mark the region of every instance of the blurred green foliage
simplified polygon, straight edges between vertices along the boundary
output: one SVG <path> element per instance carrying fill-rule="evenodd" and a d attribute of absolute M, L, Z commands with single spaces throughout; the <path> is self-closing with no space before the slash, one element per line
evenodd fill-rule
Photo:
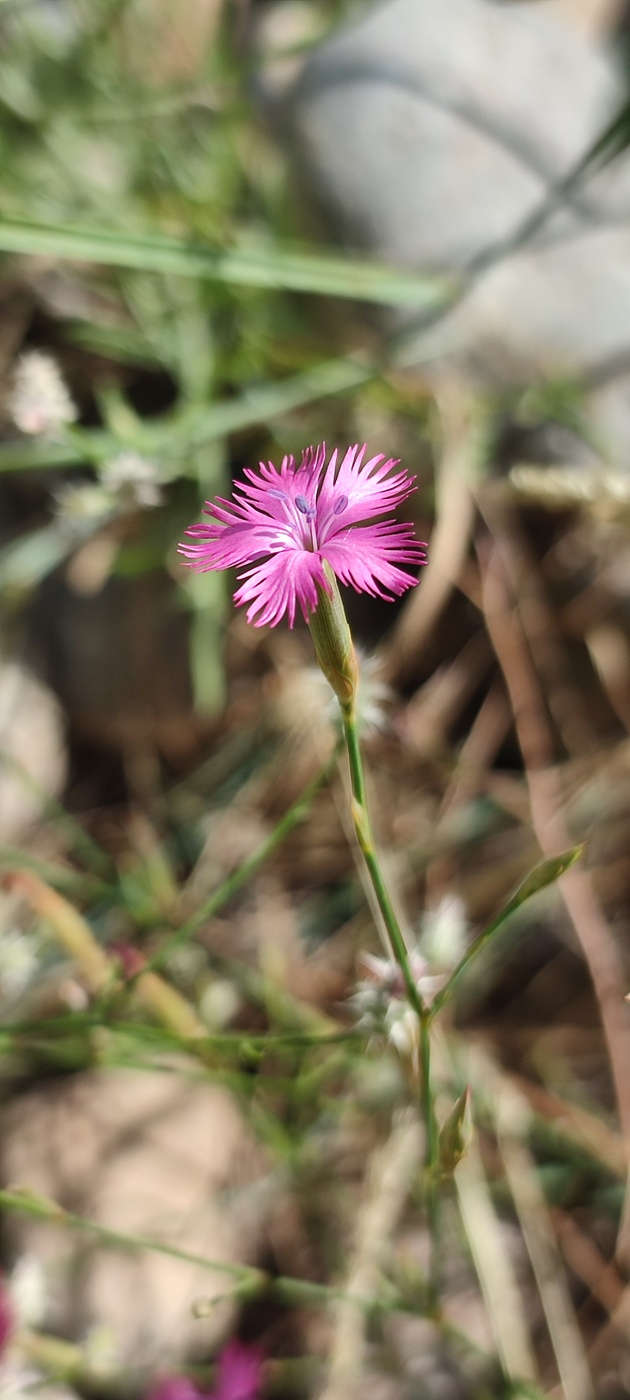
<path fill-rule="evenodd" d="M 11 437 L 0 445 L 0 473 L 89 466 L 98 473 L 122 451 L 138 452 L 151 460 L 161 487 L 167 489 L 167 509 L 147 518 L 111 561 L 125 576 L 153 569 L 170 553 L 183 527 L 244 458 L 298 451 L 312 437 L 336 436 L 339 420 L 330 396 L 363 389 L 369 400 L 378 370 L 365 356 L 330 355 L 339 327 L 311 293 L 432 309 L 450 295 L 445 283 L 318 252 L 303 241 L 305 221 L 278 146 L 268 137 L 250 99 L 251 77 L 261 59 L 252 34 L 230 6 L 197 7 L 205 22 L 199 49 L 177 52 L 193 10 L 146 5 L 146 0 L 37 0 L 31 3 L 6 2 L 0 11 L 0 160 L 4 171 L 0 209 L 0 245 L 5 283 L 30 286 L 33 309 L 53 303 L 52 324 L 46 322 L 44 342 L 70 370 L 70 386 L 82 410 L 80 425 L 39 440 Z M 0 552 L 0 580 L 7 596 L 19 599 L 108 520 L 61 520 L 56 516 L 14 536 Z M 227 593 L 217 581 L 183 576 L 179 585 L 191 617 L 191 673 L 198 706 L 211 711 L 223 700 L 217 649 Z M 320 0 L 313 7 L 315 37 L 338 19 L 340 6 Z M 173 500 L 167 485 L 180 477 L 191 484 Z M 41 327 L 26 326 L 26 345 L 41 343 Z M 140 408 L 133 400 L 138 376 L 146 387 Z M 113 522 L 127 512 L 113 501 Z"/>

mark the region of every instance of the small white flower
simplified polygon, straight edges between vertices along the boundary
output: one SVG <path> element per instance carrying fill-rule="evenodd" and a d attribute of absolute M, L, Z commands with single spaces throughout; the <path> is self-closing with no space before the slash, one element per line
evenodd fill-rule
<path fill-rule="evenodd" d="M 22 932 L 17 928 L 11 928 L 0 933 L 0 991 L 10 999 L 14 999 L 22 993 L 37 971 L 39 966 L 38 952 L 39 948 L 37 937 Z"/>
<path fill-rule="evenodd" d="M 380 958 L 368 953 L 362 953 L 361 960 L 368 974 L 357 986 L 350 1000 L 350 1005 L 355 1015 L 357 1027 L 370 1034 L 381 1035 L 390 1040 L 404 1057 L 416 1053 L 418 1044 L 418 1018 L 406 998 L 405 980 L 398 964 L 391 958 Z M 446 976 L 432 974 L 425 959 L 415 947 L 409 953 L 409 964 L 416 987 L 424 1004 L 429 1004 L 445 984 Z"/>
<path fill-rule="evenodd" d="M 425 912 L 422 922 L 422 930 L 419 946 L 430 965 L 450 970 L 456 966 L 466 950 L 468 926 L 465 905 L 457 895 L 446 894 L 436 907 Z"/>
<path fill-rule="evenodd" d="M 101 519 L 105 520 L 111 514 L 115 504 L 112 496 L 107 493 L 100 484 L 88 481 L 65 482 L 53 492 L 56 513 L 60 521 L 72 530 L 79 529 L 87 522 L 96 522 Z"/>
<path fill-rule="evenodd" d="M 0 1359 L 0 1400 L 25 1400 L 25 1396 L 30 1398 L 41 1379 L 39 1373 L 16 1356 L 11 1356 Z"/>
<path fill-rule="evenodd" d="M 403 1059 L 413 1058 L 417 1055 L 419 1043 L 419 1033 L 418 1018 L 408 1003 L 398 1002 L 393 1002 L 388 1009 L 385 1026 L 385 1031 L 388 1038 Z"/>
<path fill-rule="evenodd" d="M 40 1372 L 23 1361 L 16 1355 L 0 1359 L 0 1400 L 33 1400 L 38 1397 L 42 1400 L 77 1400 L 76 1393 L 63 1383 L 44 1376 Z"/>
<path fill-rule="evenodd" d="M 359 686 L 357 707 L 358 719 L 361 732 L 368 735 L 385 731 L 388 725 L 387 704 L 391 701 L 393 693 L 390 687 L 380 676 L 381 660 L 376 656 L 362 654 L 359 648 Z"/>
<path fill-rule="evenodd" d="M 104 464 L 100 471 L 101 482 L 106 491 L 131 500 L 135 504 L 147 508 L 158 506 L 163 498 L 157 479 L 157 467 L 152 461 L 133 451 L 123 451 Z"/>
<path fill-rule="evenodd" d="M 21 356 L 15 371 L 13 386 L 9 396 L 7 406 L 14 423 L 24 433 L 31 435 L 47 435 L 55 432 L 76 419 L 77 411 L 67 389 L 56 361 L 51 356 L 39 351 L 30 351 Z"/>
<path fill-rule="evenodd" d="M 24 1254 L 18 1260 L 12 1271 L 8 1285 L 8 1289 L 19 1324 L 29 1329 L 40 1327 L 46 1314 L 47 1300 L 47 1290 L 44 1272 L 40 1261 L 33 1254 Z"/>

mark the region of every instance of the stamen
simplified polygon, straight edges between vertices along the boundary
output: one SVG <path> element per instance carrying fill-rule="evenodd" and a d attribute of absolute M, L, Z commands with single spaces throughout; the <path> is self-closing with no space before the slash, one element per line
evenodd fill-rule
<path fill-rule="evenodd" d="M 271 496 L 276 499 L 285 501 L 288 500 L 288 494 L 281 490 L 273 488 L 269 488 L 267 494 Z"/>
<path fill-rule="evenodd" d="M 316 518 L 316 508 L 309 503 L 305 496 L 299 494 L 295 499 L 295 504 L 297 508 L 308 520 L 312 520 Z"/>
<path fill-rule="evenodd" d="M 349 500 L 348 495 L 342 494 L 335 502 L 333 506 L 333 514 L 336 516 L 340 515 L 348 506 Z"/>

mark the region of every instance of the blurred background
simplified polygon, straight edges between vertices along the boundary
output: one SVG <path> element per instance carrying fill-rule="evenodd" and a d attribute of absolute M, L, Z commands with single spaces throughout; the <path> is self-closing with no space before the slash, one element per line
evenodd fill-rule
<path fill-rule="evenodd" d="M 334 1400 L 451 1400 L 523 1394 L 614 1400 L 630 1393 L 630 1217 L 625 1207 L 630 1127 L 629 894 L 630 890 L 630 8 L 621 0 L 11 0 L 0 0 L 0 1258 L 0 1396 L 141 1396 L 172 1376 L 159 1400 L 251 1400 L 263 1393 Z M 465 1158 L 443 1180 L 439 1277 L 432 1277 L 411 1064 L 384 1024 L 366 1022 L 363 954 L 381 950 L 353 840 L 329 700 L 314 670 L 307 627 L 254 630 L 232 606 L 233 577 L 183 570 L 175 546 L 208 497 L 227 493 L 244 469 L 321 441 L 400 458 L 419 486 L 403 513 L 431 548 L 419 588 L 393 605 L 349 593 L 347 611 L 366 664 L 366 750 L 375 827 L 406 933 L 437 977 L 446 974 L 537 862 L 585 841 L 580 869 L 521 908 L 463 978 L 435 1037 L 440 1115 L 471 1085 L 474 1134 Z M 215 1363 L 236 1336 L 259 1367 L 255 1381 L 216 1379 Z"/>

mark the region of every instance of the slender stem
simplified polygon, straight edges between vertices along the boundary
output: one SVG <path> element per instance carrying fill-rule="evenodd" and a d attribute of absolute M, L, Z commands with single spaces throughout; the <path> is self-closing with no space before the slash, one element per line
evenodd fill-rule
<path fill-rule="evenodd" d="M 408 951 L 390 896 L 375 847 L 368 810 L 363 769 L 356 718 L 353 712 L 346 713 L 342 707 L 344 734 L 348 754 L 352 794 L 352 815 L 359 845 L 362 852 L 390 942 L 393 955 L 402 973 L 409 1002 L 421 1023 L 427 1013 L 410 967 Z"/>
<path fill-rule="evenodd" d="M 106 1246 L 119 1249 L 157 1253 L 227 1277 L 235 1282 L 224 1296 L 233 1296 L 235 1287 L 242 1293 L 258 1294 L 277 1299 L 288 1306 L 302 1306 L 307 1303 L 329 1307 L 331 1302 L 351 1300 L 358 1309 L 369 1314 L 396 1312 L 417 1314 L 417 1302 L 408 1301 L 401 1291 L 394 1287 L 381 1294 L 348 1293 L 343 1288 L 290 1276 L 271 1276 L 255 1266 L 225 1262 L 181 1249 L 167 1242 L 136 1234 L 119 1231 L 66 1210 L 55 1201 L 24 1188 L 0 1191 L 0 1209 L 18 1212 L 93 1237 Z"/>
<path fill-rule="evenodd" d="M 440 1278 L 440 1201 L 437 1175 L 439 1151 L 438 1125 L 435 1111 L 431 1067 L 431 1014 L 425 1011 L 421 1019 L 420 1026 L 421 1091 L 426 1137 L 425 1160 L 425 1186 L 431 1250 L 429 1285 L 429 1299 L 434 1308 L 439 1304 Z"/>
<path fill-rule="evenodd" d="M 352 812 L 356 833 L 390 942 L 392 951 L 402 973 L 409 1003 L 418 1018 L 420 1043 L 421 1107 L 426 1137 L 425 1156 L 426 1195 L 432 1245 L 431 1294 L 434 1304 L 438 1296 L 439 1226 L 439 1205 L 437 1175 L 438 1153 L 438 1131 L 434 1103 L 431 1070 L 431 1054 L 430 1009 L 424 1004 L 411 969 L 407 947 L 393 906 L 374 843 L 367 803 L 363 766 L 355 710 L 342 705 L 344 732 L 348 754 L 352 794 Z"/>

